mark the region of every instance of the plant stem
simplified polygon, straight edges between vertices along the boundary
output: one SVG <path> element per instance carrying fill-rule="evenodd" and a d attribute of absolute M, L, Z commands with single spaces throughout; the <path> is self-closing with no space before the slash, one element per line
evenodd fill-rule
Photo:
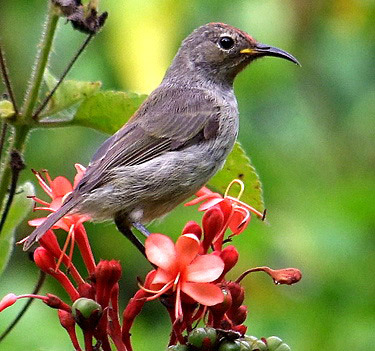
<path fill-rule="evenodd" d="M 9 97 L 13 105 L 13 107 L 16 117 L 18 114 L 18 108 L 16 102 L 15 96 L 11 85 L 8 71 L 6 65 L 5 59 L 0 42 L 0 66 L 3 80 L 6 87 L 6 90 Z"/>
<path fill-rule="evenodd" d="M 37 54 L 32 74 L 30 79 L 30 83 L 26 93 L 24 104 L 22 108 L 23 113 L 18 115 L 15 122 L 13 138 L 10 141 L 8 150 L 10 151 L 6 156 L 3 170 L 0 170 L 0 207 L 2 206 L 8 190 L 8 188 L 11 184 L 12 172 L 10 165 L 10 153 L 13 150 L 17 150 L 22 158 L 25 143 L 29 131 L 33 123 L 32 114 L 37 101 L 44 73 L 47 66 L 59 17 L 55 12 L 53 4 L 49 2 L 47 18 L 44 31 L 39 45 L 40 49 Z M 18 184 L 12 184 L 12 186 L 16 186 Z"/>
<path fill-rule="evenodd" d="M 22 309 L 18 314 L 16 317 L 6 329 L 0 336 L 0 343 L 14 328 L 23 316 L 27 311 L 35 299 L 33 298 L 29 298 L 27 302 Z M 44 283 L 47 274 L 42 271 L 40 271 L 38 281 L 34 288 L 33 292 L 30 294 L 36 295 L 38 294 Z"/>
<path fill-rule="evenodd" d="M 34 113 L 32 119 L 37 120 L 39 115 L 44 109 L 47 105 L 51 98 L 65 78 L 74 64 L 87 46 L 95 34 L 96 33 L 91 33 L 86 39 L 73 58 L 70 62 L 55 86 L 49 93 Z"/>
<path fill-rule="evenodd" d="M 57 25 L 58 21 L 58 17 L 54 10 L 53 5 L 50 3 L 44 32 L 43 32 L 40 44 L 40 50 L 37 55 L 36 59 L 35 68 L 32 74 L 29 87 L 25 98 L 25 102 L 23 108 L 23 119 L 27 121 L 32 118 L 33 110 L 37 101 L 44 73 L 47 66 Z"/>
<path fill-rule="evenodd" d="M 17 150 L 22 156 L 27 137 L 30 127 L 24 125 L 20 126 L 15 126 L 12 139 L 10 142 L 9 150 Z M 2 174 L 0 174 L 0 205 L 2 205 L 8 190 L 9 185 L 10 187 L 12 175 L 12 171 L 11 167 L 9 163 L 10 159 L 10 152 L 7 156 Z"/>

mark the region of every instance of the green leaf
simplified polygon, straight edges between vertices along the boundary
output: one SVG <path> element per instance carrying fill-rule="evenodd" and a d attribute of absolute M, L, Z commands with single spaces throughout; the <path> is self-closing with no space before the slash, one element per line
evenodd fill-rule
<path fill-rule="evenodd" d="M 71 124 L 93 128 L 108 134 L 113 134 L 125 124 L 138 108 L 148 95 L 141 95 L 134 93 L 130 93 L 111 91 L 102 91 L 94 94 L 82 102 L 77 111 Z"/>
<path fill-rule="evenodd" d="M 241 197 L 241 201 L 245 202 L 259 211 L 264 212 L 264 207 L 262 186 L 254 167 L 239 142 L 236 142 L 232 151 L 229 155 L 223 167 L 208 183 L 208 187 L 218 192 L 225 193 L 227 187 L 231 182 L 232 180 L 237 179 L 242 180 L 245 186 L 245 191 Z M 233 186 L 233 190 L 237 191 L 233 196 L 238 196 L 238 189 Z"/>
<path fill-rule="evenodd" d="M 41 118 L 42 117 L 50 116 L 67 109 L 73 106 L 83 100 L 87 98 L 99 90 L 101 86 L 101 82 L 87 82 L 71 80 L 64 80 L 56 91 L 53 95 L 48 104 L 46 111 L 41 114 Z M 44 79 L 49 89 L 52 90 L 55 86 L 58 80 L 47 70 L 44 76 Z"/>
<path fill-rule="evenodd" d="M 17 189 L 17 193 L 15 196 L 6 221 L 2 230 L 0 238 L 0 275 L 4 270 L 8 262 L 13 249 L 14 243 L 14 234 L 17 227 L 33 208 L 33 200 L 27 197 L 28 196 L 34 195 L 34 186 L 29 182 L 27 182 Z"/>

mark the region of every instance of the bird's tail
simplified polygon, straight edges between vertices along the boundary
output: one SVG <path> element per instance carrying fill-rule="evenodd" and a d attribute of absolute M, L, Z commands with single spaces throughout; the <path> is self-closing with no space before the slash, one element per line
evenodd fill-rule
<path fill-rule="evenodd" d="M 77 203 L 76 199 L 72 199 L 66 202 L 55 212 L 48 216 L 46 220 L 31 233 L 27 238 L 24 243 L 23 250 L 26 251 L 37 241 L 60 219 L 65 215 L 74 208 Z"/>

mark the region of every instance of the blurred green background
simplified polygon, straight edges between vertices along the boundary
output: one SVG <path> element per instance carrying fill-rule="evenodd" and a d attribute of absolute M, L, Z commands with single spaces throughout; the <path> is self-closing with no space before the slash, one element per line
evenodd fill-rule
<path fill-rule="evenodd" d="M 104 88 L 148 93 L 157 86 L 183 38 L 199 25 L 214 21 L 226 22 L 247 31 L 261 42 L 280 47 L 290 52 L 301 61 L 302 69 L 282 60 L 267 58 L 255 63 L 240 75 L 235 84 L 241 117 L 240 140 L 250 156 L 263 182 L 269 225 L 254 220 L 243 234 L 234 240 L 241 253 L 240 262 L 230 277 L 235 278 L 247 268 L 265 264 L 274 268 L 297 267 L 303 271 L 303 280 L 295 286 L 274 286 L 269 278 L 261 274 L 250 276 L 244 281 L 247 289 L 246 302 L 249 308 L 248 334 L 260 336 L 278 335 L 296 351 L 329 350 L 373 350 L 375 343 L 375 288 L 374 284 L 375 254 L 375 171 L 375 122 L 375 2 L 371 0 L 292 1 L 266 0 L 190 0 L 102 0 L 100 9 L 110 12 L 107 24 L 80 59 L 69 78 L 102 81 Z M 17 96 L 21 99 L 30 73 L 46 10 L 46 0 L 2 0 L 0 4 L 0 32 Z M 23 179 L 36 182 L 30 170 L 47 168 L 52 176 L 63 175 L 73 179 L 75 162 L 87 164 L 92 154 L 105 137 L 94 131 L 81 128 L 52 129 L 32 132 L 26 152 L 27 169 L 23 173 Z M 0 350 L 71 350 L 70 341 L 58 322 L 55 312 L 37 301 L 10 336 L 0 346 Z M 136 276 L 144 277 L 149 267 L 143 259 L 117 231 L 112 223 L 86 225 L 97 258 L 122 260 L 123 272 L 121 299 L 123 306 L 137 289 Z M 156 300 L 147 304 L 132 330 L 135 351 L 164 350 L 170 330 L 167 314 Z M 18 294 L 30 292 L 38 274 L 36 268 L 18 246 L 8 268 L 0 280 L 0 296 L 10 292 Z M 83 39 L 83 35 L 74 31 L 62 19 L 51 63 L 51 72 L 59 75 Z M 161 222 L 152 224 L 151 230 L 177 237 L 187 219 L 201 219 L 196 209 L 180 207 Z M 0 333 L 8 325 L 21 306 L 21 302 L 0 314 Z M 49 278 L 43 291 L 65 295 Z M 19 239 L 30 233 L 30 227 L 23 223 L 16 234 Z"/>

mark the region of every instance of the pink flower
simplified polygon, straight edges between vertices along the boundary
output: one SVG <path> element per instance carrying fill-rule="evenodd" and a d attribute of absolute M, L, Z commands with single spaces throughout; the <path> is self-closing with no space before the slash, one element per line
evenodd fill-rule
<path fill-rule="evenodd" d="M 179 237 L 175 245 L 168 236 L 160 234 L 151 234 L 147 239 L 145 243 L 146 254 L 149 261 L 158 267 L 149 289 L 143 288 L 144 291 L 153 294 L 148 300 L 155 299 L 166 293 L 171 292 L 175 293 L 175 318 L 180 321 L 183 316 L 181 301 L 181 293 L 184 293 L 197 302 L 206 306 L 211 306 L 222 302 L 224 297 L 220 288 L 212 282 L 219 278 L 224 269 L 224 263 L 220 257 L 213 255 L 198 255 L 200 247 L 200 242 L 194 234 L 185 234 Z"/>

